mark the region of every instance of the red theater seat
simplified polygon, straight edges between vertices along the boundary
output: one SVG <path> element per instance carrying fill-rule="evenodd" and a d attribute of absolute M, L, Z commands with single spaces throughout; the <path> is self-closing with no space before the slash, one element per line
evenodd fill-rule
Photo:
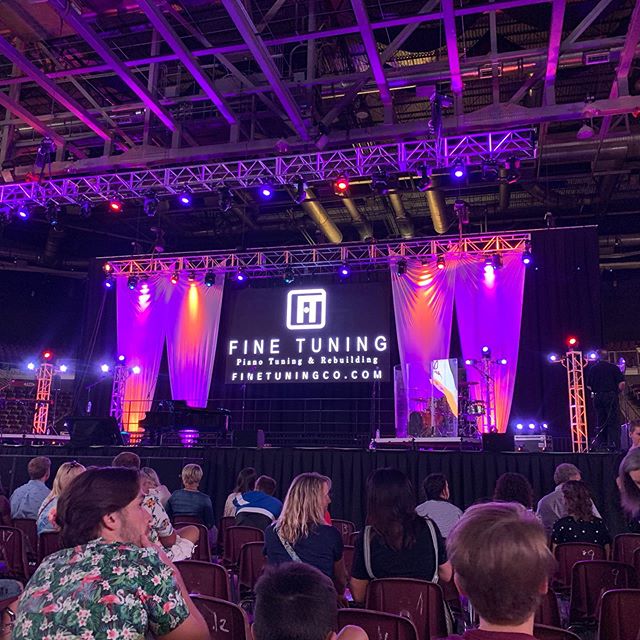
<path fill-rule="evenodd" d="M 179 561 L 175 563 L 180 572 L 189 593 L 190 593 L 227 600 L 231 600 L 231 591 L 229 577 L 226 570 L 220 565 L 192 560 Z"/>
<path fill-rule="evenodd" d="M 361 627 L 371 640 L 418 640 L 418 633 L 412 621 L 402 616 L 361 609 L 339 609 L 338 614 L 338 628 L 341 629 L 347 626 L 352 625 Z"/>
<path fill-rule="evenodd" d="M 195 595 L 191 598 L 205 620 L 209 629 L 211 640 L 252 640 L 249 624 L 246 614 L 238 605 L 216 598 Z"/>
<path fill-rule="evenodd" d="M 555 579 L 556 586 L 560 589 L 569 589 L 571 585 L 572 573 L 572 568 L 577 562 L 591 560 L 606 560 L 604 548 L 598 545 L 586 543 L 566 543 L 558 545 L 555 549 L 555 557 L 557 561 L 558 567 Z"/>

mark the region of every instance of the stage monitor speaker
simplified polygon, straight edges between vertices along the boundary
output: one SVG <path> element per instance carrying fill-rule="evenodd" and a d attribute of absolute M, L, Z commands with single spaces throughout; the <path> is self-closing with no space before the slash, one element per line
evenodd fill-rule
<path fill-rule="evenodd" d="M 69 432 L 71 446 L 79 447 L 120 445 L 124 444 L 122 436 L 119 430 L 117 421 L 112 417 L 101 417 L 80 416 L 66 418 L 65 425 Z"/>
<path fill-rule="evenodd" d="M 251 430 L 232 431 L 232 442 L 234 447 L 241 447 L 262 448 L 265 444 L 265 438 L 264 431 L 260 429 L 255 431 Z"/>
<path fill-rule="evenodd" d="M 482 435 L 482 443 L 483 451 L 498 452 L 514 452 L 514 435 L 510 433 L 489 433 Z"/>

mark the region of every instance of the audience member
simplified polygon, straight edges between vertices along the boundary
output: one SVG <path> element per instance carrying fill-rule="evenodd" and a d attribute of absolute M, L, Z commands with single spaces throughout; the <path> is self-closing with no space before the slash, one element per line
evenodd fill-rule
<path fill-rule="evenodd" d="M 73 480 L 58 500 L 57 521 L 60 526 L 64 549 L 46 557 L 30 580 L 18 604 L 13 638 L 23 640 L 39 640 L 43 638 L 119 638 L 140 639 L 151 633 L 156 637 L 170 636 L 172 640 L 208 640 L 209 633 L 205 622 L 193 604 L 178 571 L 162 551 L 152 546 L 148 539 L 149 515 L 141 506 L 143 497 L 138 472 L 129 468 L 90 468 Z"/>
<path fill-rule="evenodd" d="M 150 486 L 149 482 L 142 481 L 141 486 L 144 496 L 142 507 L 150 514 L 151 518 L 149 533 L 149 538 L 152 544 L 159 543 L 163 546 L 168 557 L 172 560 L 177 561 L 191 558 L 199 538 L 199 532 L 196 527 L 187 526 L 175 531 L 164 508 Z M 112 466 L 133 469 L 140 475 L 140 459 L 137 454 L 130 452 L 122 452 L 112 460 Z"/>
<path fill-rule="evenodd" d="M 640 420 L 631 420 L 628 425 L 628 434 L 630 442 L 630 450 L 640 447 Z"/>
<path fill-rule="evenodd" d="M 547 592 L 549 580 L 554 572 L 555 564 L 542 525 L 532 513 L 513 504 L 503 503 L 485 503 L 469 507 L 447 540 L 447 547 L 454 574 L 454 581 L 460 593 L 466 596 L 479 616 L 479 629 L 464 632 L 463 640 L 534 640 L 533 631 L 534 617 L 542 596 Z M 460 639 L 459 635 L 448 640 Z"/>
<path fill-rule="evenodd" d="M 441 579 L 448 582 L 451 578 L 451 567 L 447 560 L 445 545 L 437 525 L 429 519 L 424 519 L 417 514 L 413 488 L 407 476 L 399 470 L 387 468 L 374 471 L 367 480 L 367 512 L 365 529 L 356 541 L 350 586 L 354 601 L 364 603 L 368 582 L 376 578 L 403 577 L 434 581 Z"/>
<path fill-rule="evenodd" d="M 562 484 L 562 492 L 568 515 L 556 521 L 553 527 L 551 540 L 554 545 L 573 542 L 578 542 L 602 545 L 607 551 L 611 543 L 611 537 L 603 520 L 594 516 L 592 499 L 587 485 L 581 481 L 571 480 Z"/>
<path fill-rule="evenodd" d="M 504 473 L 497 480 L 493 497 L 494 501 L 503 502 L 512 502 L 519 503 L 527 509 L 532 511 L 533 505 L 533 491 L 531 486 L 526 477 L 519 473 Z"/>
<path fill-rule="evenodd" d="M 327 576 L 314 567 L 299 563 L 285 563 L 278 567 L 268 568 L 255 587 L 256 598 L 254 610 L 254 621 L 252 629 L 254 640 L 345 640 L 369 640 L 362 629 L 353 626 L 345 627 L 336 637 L 338 608 L 335 588 Z"/>
<path fill-rule="evenodd" d="M 53 482 L 53 487 L 51 491 L 40 507 L 37 518 L 37 531 L 38 535 L 45 532 L 59 530 L 55 520 L 56 516 L 56 509 L 58 500 L 63 491 L 77 475 L 85 471 L 85 467 L 76 461 L 70 461 L 62 464 L 59 468 Z"/>
<path fill-rule="evenodd" d="M 329 478 L 316 473 L 304 473 L 297 476 L 293 481 L 286 496 L 280 518 L 265 530 L 265 545 L 264 550 L 269 564 L 281 564 L 287 562 L 304 562 L 317 568 L 333 580 L 337 592 L 342 596 L 346 583 L 346 571 L 343 556 L 343 540 L 337 529 L 324 523 L 324 514 L 330 502 L 331 482 Z"/>
<path fill-rule="evenodd" d="M 45 484 L 49 478 L 50 474 L 51 462 L 49 458 L 40 456 L 29 461 L 28 466 L 28 472 L 30 479 L 27 483 L 15 489 L 10 499 L 11 513 L 12 518 L 19 518 L 36 519 L 42 502 L 46 499 L 50 492 L 49 488 Z"/>
<path fill-rule="evenodd" d="M 423 518 L 429 518 L 435 522 L 444 538 L 448 536 L 452 528 L 462 515 L 462 511 L 456 506 L 449 502 L 450 496 L 449 486 L 446 476 L 440 473 L 435 473 L 427 476 L 423 483 L 423 491 L 427 500 L 416 507 L 416 513 Z"/>
<path fill-rule="evenodd" d="M 276 488 L 276 482 L 273 478 L 263 475 L 256 480 L 255 490 L 243 494 L 234 500 L 234 504 L 236 508 L 236 524 L 240 526 L 249 526 L 258 528 L 264 531 L 273 521 L 279 517 L 282 510 L 282 502 L 273 496 Z"/>
<path fill-rule="evenodd" d="M 6 493 L 3 485 L 0 479 L 0 526 L 13 526 L 11 515 L 11 508 L 9 500 L 6 496 Z"/>
<path fill-rule="evenodd" d="M 634 448 L 629 451 L 620 464 L 617 483 L 621 496 L 621 503 L 627 515 L 637 523 L 640 518 L 640 448 Z"/>
<path fill-rule="evenodd" d="M 142 480 L 148 484 L 154 491 L 154 492 L 158 497 L 162 505 L 166 508 L 166 504 L 171 496 L 171 493 L 167 487 L 161 481 L 156 471 L 150 467 L 142 467 L 140 470 Z"/>
<path fill-rule="evenodd" d="M 196 464 L 188 464 L 182 469 L 181 477 L 184 488 L 175 491 L 171 496 L 167 504 L 166 509 L 167 513 L 172 520 L 177 516 L 190 516 L 199 518 L 209 530 L 215 526 L 215 520 L 213 507 L 211 499 L 208 495 L 198 490 L 203 476 L 202 468 Z"/>
<path fill-rule="evenodd" d="M 233 501 L 244 493 L 254 490 L 257 476 L 256 469 L 249 467 L 242 469 L 238 474 L 235 487 L 231 494 L 227 497 L 224 508 L 223 517 L 234 517 L 236 514 L 236 508 Z"/>
<path fill-rule="evenodd" d="M 554 474 L 554 481 L 556 486 L 554 491 L 542 497 L 538 503 L 536 514 L 541 521 L 548 536 L 551 536 L 554 524 L 558 520 L 568 515 L 562 491 L 562 484 L 568 481 L 581 481 L 581 471 L 575 465 L 568 463 L 562 463 L 556 467 Z M 593 506 L 593 515 L 599 519 L 600 515 L 594 503 Z"/>

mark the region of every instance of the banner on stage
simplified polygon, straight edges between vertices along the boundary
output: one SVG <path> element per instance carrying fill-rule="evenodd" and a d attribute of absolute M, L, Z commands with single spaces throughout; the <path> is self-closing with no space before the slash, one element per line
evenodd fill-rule
<path fill-rule="evenodd" d="M 347 285 L 313 285 L 290 288 L 256 288 L 237 291 L 232 302 L 227 308 L 228 318 L 226 335 L 222 337 L 225 350 L 225 382 L 232 384 L 298 382 L 357 382 L 388 381 L 390 377 L 390 303 L 388 289 L 378 283 L 356 283 Z"/>

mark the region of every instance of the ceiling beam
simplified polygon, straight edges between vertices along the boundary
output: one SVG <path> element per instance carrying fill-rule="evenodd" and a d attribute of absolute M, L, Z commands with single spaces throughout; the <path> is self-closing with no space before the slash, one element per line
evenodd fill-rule
<path fill-rule="evenodd" d="M 246 43 L 250 51 L 263 72 L 291 122 L 301 139 L 305 141 L 310 140 L 310 136 L 298 107 L 291 93 L 283 81 L 267 47 L 261 38 L 257 35 L 255 26 L 245 7 L 240 0 L 221 0 L 233 21 L 235 26 Z"/>
<path fill-rule="evenodd" d="M 545 72 L 544 93 L 544 104 L 555 104 L 555 85 L 561 46 L 566 0 L 553 0 L 549 38 L 549 44 L 546 68 Z"/>
<path fill-rule="evenodd" d="M 15 115 L 41 135 L 49 138 L 54 141 L 58 147 L 64 147 L 66 143 L 64 138 L 50 128 L 36 116 L 26 109 L 20 104 L 16 102 L 3 92 L 0 92 L 0 105 Z"/>
<path fill-rule="evenodd" d="M 27 76 L 49 94 L 55 100 L 64 106 L 103 140 L 110 142 L 112 138 L 111 134 L 83 107 L 73 98 L 51 80 L 27 58 L 10 44 L 4 37 L 0 36 L 0 53 L 10 60 L 15 65 Z"/>
<path fill-rule="evenodd" d="M 154 113 L 163 124 L 172 132 L 177 128 L 177 124 L 170 112 L 157 101 L 147 89 L 111 50 L 90 25 L 83 20 L 67 2 L 61 4 L 60 0 L 48 0 L 48 4 L 57 12 L 60 17 L 80 35 L 107 64 L 114 72 L 129 88 L 133 93 L 139 97 L 148 109 Z"/>
<path fill-rule="evenodd" d="M 235 126 L 238 121 L 228 104 L 215 87 L 212 80 L 202 68 L 193 55 L 187 48 L 168 22 L 154 1 L 147 0 L 139 0 L 138 4 L 151 23 L 175 53 L 178 59 L 186 68 L 217 108 L 228 123 Z"/>
<path fill-rule="evenodd" d="M 383 105 L 385 122 L 389 123 L 393 121 L 393 107 L 391 95 L 388 84 L 378 50 L 376 40 L 369 19 L 366 7 L 363 0 L 351 0 L 351 4 L 360 30 L 362 40 L 369 60 L 371 73 L 378 87 L 380 99 Z"/>
<path fill-rule="evenodd" d="M 460 61 L 458 48 L 453 0 L 442 0 L 442 9 L 447 52 L 451 77 L 451 90 L 453 94 L 455 111 L 456 115 L 462 113 L 462 94 L 463 86 L 460 65 Z M 490 6 L 496 6 L 495 4 Z"/>

